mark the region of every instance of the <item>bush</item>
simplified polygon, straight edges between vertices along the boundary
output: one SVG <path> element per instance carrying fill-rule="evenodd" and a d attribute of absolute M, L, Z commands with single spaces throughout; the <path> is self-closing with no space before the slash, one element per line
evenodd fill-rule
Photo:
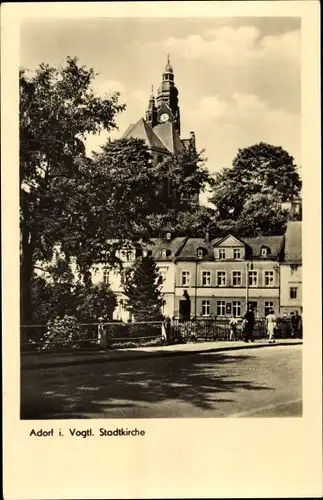
<path fill-rule="evenodd" d="M 40 350 L 45 350 L 71 348 L 79 348 L 82 335 L 81 327 L 77 324 L 77 319 L 73 316 L 66 315 L 61 318 L 57 317 L 47 322 L 47 330 L 43 338 L 43 343 L 39 349 Z"/>

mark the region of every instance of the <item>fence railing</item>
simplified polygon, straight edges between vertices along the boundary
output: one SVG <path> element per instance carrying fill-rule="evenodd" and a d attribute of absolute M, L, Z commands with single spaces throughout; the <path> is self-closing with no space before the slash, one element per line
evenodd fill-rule
<path fill-rule="evenodd" d="M 135 347 L 144 344 L 152 344 L 162 339 L 162 321 L 152 321 L 150 322 L 143 322 L 125 323 L 117 322 L 95 323 L 79 323 L 78 326 L 81 327 L 81 336 L 77 339 L 73 339 L 73 346 L 82 349 L 99 349 L 104 348 Z M 21 325 L 21 348 L 22 352 L 48 349 L 52 347 L 57 350 L 64 349 L 68 346 L 67 340 L 63 339 L 50 342 L 45 337 L 47 330 L 47 325 Z M 68 337 L 68 331 L 65 336 Z"/>
<path fill-rule="evenodd" d="M 222 340 L 225 341 L 230 339 L 230 318 L 196 318 L 196 319 L 185 321 L 178 319 L 173 319 L 172 323 L 169 329 L 169 335 L 172 341 Z M 291 337 L 293 333 L 291 321 L 289 318 L 279 318 L 277 321 L 276 338 L 287 338 Z M 263 339 L 267 337 L 267 327 L 265 319 L 256 319 L 254 324 L 253 339 Z M 238 322 L 235 338 L 242 341 L 244 335 L 242 328 L 242 320 Z M 299 332 L 299 336 L 302 334 Z"/>
<path fill-rule="evenodd" d="M 73 341 L 74 346 L 80 349 L 95 349 L 110 348 L 135 347 L 145 345 L 159 345 L 163 343 L 173 344 L 172 343 L 196 341 L 226 341 L 230 339 L 230 331 L 229 318 L 199 318 L 186 321 L 174 318 L 168 326 L 159 321 L 126 323 L 116 322 L 101 323 L 101 330 L 98 329 L 99 323 L 79 324 L 82 333 L 80 338 Z M 21 325 L 21 352 L 32 351 L 40 351 L 45 349 L 45 341 L 47 348 L 51 347 L 44 336 L 47 331 L 47 325 Z M 294 334 L 290 318 L 277 319 L 276 338 L 289 338 Z M 267 329 L 265 320 L 256 319 L 253 334 L 254 340 L 267 338 Z M 67 348 L 66 340 L 55 340 L 52 347 L 58 350 Z M 237 327 L 235 338 L 240 341 L 244 338 L 240 320 Z M 296 336 L 302 337 L 302 330 L 300 329 Z"/>

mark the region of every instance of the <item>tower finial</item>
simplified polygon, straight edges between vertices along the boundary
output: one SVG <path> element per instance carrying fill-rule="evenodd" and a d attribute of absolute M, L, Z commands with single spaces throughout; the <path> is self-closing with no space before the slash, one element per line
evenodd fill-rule
<path fill-rule="evenodd" d="M 155 100 L 154 91 L 154 87 L 155 86 L 151 85 L 151 90 L 150 99 L 148 100 L 153 101 Z"/>
<path fill-rule="evenodd" d="M 171 72 L 172 74 L 173 70 L 172 65 L 171 66 L 170 59 L 170 55 L 171 54 L 167 53 L 167 62 L 165 70 L 167 72 Z"/>

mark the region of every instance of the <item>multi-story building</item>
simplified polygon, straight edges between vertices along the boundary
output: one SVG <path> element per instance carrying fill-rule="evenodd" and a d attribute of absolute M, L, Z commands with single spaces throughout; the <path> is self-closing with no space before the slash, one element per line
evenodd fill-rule
<path fill-rule="evenodd" d="M 123 270 L 132 265 L 139 256 L 151 256 L 154 260 L 163 279 L 163 283 L 161 289 L 165 303 L 162 312 L 166 316 L 173 316 L 175 305 L 175 260 L 180 250 L 187 239 L 186 237 L 172 237 L 171 233 L 167 232 L 164 238 L 152 238 L 148 244 L 142 244 L 141 249 L 137 248 L 129 248 L 119 251 L 117 256 L 122 262 Z M 108 282 L 117 299 L 117 305 L 112 318 L 126 322 L 132 319 L 131 313 L 127 310 L 125 297 L 122 284 L 122 270 L 111 269 L 101 265 L 92 270 L 92 283 L 98 283 L 102 281 Z"/>
<path fill-rule="evenodd" d="M 254 305 L 257 317 L 264 317 L 272 309 L 279 313 L 279 291 L 280 283 L 279 260 L 282 252 L 283 236 L 265 236 L 241 239 L 231 235 L 221 238 L 217 238 L 210 241 L 209 238 L 188 238 L 176 259 L 175 307 L 173 315 L 190 317 L 229 316 L 233 314 L 238 317 L 243 315 L 248 303 Z"/>
<path fill-rule="evenodd" d="M 290 221 L 287 225 L 285 236 L 284 252 L 282 257 L 280 277 L 280 313 L 283 314 L 297 311 L 301 314 L 302 310 L 302 221 Z"/>

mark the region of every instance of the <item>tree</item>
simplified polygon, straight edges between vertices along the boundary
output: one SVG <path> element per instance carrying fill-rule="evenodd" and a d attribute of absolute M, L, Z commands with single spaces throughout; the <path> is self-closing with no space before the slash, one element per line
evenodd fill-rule
<path fill-rule="evenodd" d="M 171 210 L 178 211 L 188 211 L 192 209 L 192 200 L 196 199 L 198 194 L 205 189 L 207 185 L 212 185 L 213 179 L 205 164 L 206 160 L 203 155 L 204 151 L 198 152 L 192 146 L 157 163 L 154 169 L 157 183 L 156 187 L 158 202 L 155 209 L 157 213 L 166 213 Z"/>
<path fill-rule="evenodd" d="M 20 140 L 21 250 L 22 317 L 24 322 L 32 320 L 31 285 L 36 259 L 50 260 L 55 244 L 68 232 L 71 213 L 70 201 L 78 192 L 78 176 L 80 163 L 85 157 L 84 139 L 88 133 L 96 133 L 103 129 L 110 130 L 116 127 L 115 116 L 125 108 L 119 104 L 117 93 L 101 98 L 96 96 L 92 88 L 92 84 L 95 74 L 93 70 L 80 66 L 76 58 L 68 58 L 63 66 L 56 68 L 43 64 L 31 75 L 25 70 L 20 70 Z"/>
<path fill-rule="evenodd" d="M 233 162 L 232 168 L 225 168 L 220 172 L 216 174 L 213 186 L 214 192 L 210 200 L 215 205 L 219 212 L 221 219 L 230 219 L 237 220 L 244 209 L 244 205 L 249 199 L 253 195 L 261 194 L 269 197 L 273 203 L 280 204 L 287 201 L 291 201 L 293 197 L 299 195 L 301 187 L 301 181 L 297 172 L 293 157 L 281 147 L 273 146 L 262 142 L 244 149 L 239 149 L 238 153 Z"/>
<path fill-rule="evenodd" d="M 217 217 L 216 211 L 212 208 L 198 205 L 184 211 L 185 210 L 178 211 L 173 209 L 164 214 L 154 214 L 148 218 L 152 229 L 157 234 L 162 231 L 165 232 L 165 228 L 173 233 L 185 235 L 195 235 L 199 233 L 204 233 L 205 231 L 216 232 L 218 228 Z"/>
<path fill-rule="evenodd" d="M 117 304 L 116 298 L 109 285 L 105 283 L 92 284 L 82 280 L 77 280 L 67 260 L 60 255 L 58 255 L 52 264 L 45 266 L 45 273 L 48 277 L 46 280 L 44 276 L 38 276 L 34 277 L 31 283 L 31 290 L 32 302 L 34 313 L 34 321 L 39 324 L 46 324 L 56 318 L 62 318 L 66 315 L 73 316 L 80 322 L 96 322 L 101 315 L 106 320 L 112 319 L 113 312 Z"/>
<path fill-rule="evenodd" d="M 282 234 L 285 230 L 289 216 L 288 212 L 283 210 L 280 204 L 273 202 L 269 196 L 264 194 L 254 194 L 245 203 L 242 211 L 236 223 L 235 231 L 242 236 L 251 236 L 277 234 Z"/>
<path fill-rule="evenodd" d="M 161 311 L 164 301 L 160 288 L 162 284 L 162 278 L 155 263 L 151 257 L 139 257 L 136 261 L 133 267 L 125 270 L 123 279 L 124 291 L 127 298 L 126 303 L 128 308 L 133 314 L 137 321 L 154 320 L 160 320 L 162 317 Z"/>
<path fill-rule="evenodd" d="M 76 309 L 76 313 L 79 321 L 86 322 L 97 322 L 99 317 L 102 317 L 104 321 L 108 321 L 112 319 L 113 313 L 117 305 L 117 300 L 115 295 L 111 290 L 110 286 L 106 283 L 102 282 L 102 283 L 92 285 L 89 287 L 83 287 L 78 293 L 78 299 Z"/>

